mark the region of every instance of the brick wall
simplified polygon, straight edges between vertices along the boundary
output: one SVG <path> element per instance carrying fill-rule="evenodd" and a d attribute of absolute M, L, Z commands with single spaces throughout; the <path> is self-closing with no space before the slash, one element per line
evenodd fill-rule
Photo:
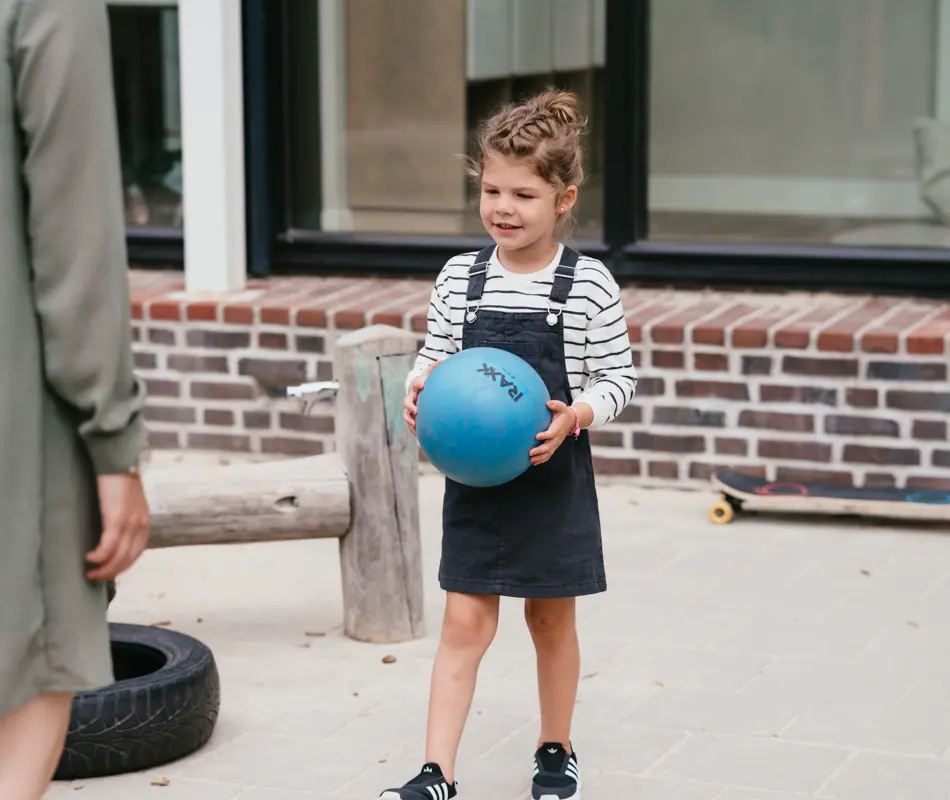
<path fill-rule="evenodd" d="M 717 466 L 731 466 L 780 480 L 815 478 L 854 483 L 950 489 L 950 448 L 947 425 L 950 402 L 947 373 L 950 308 L 931 301 L 815 295 L 720 294 L 627 289 L 622 294 L 640 377 L 636 401 L 617 421 L 592 434 L 599 472 L 632 476 L 643 482 L 702 485 Z M 269 385 L 332 378 L 332 343 L 341 332 L 377 322 L 424 331 L 429 282 L 352 278 L 291 278 L 252 283 L 246 292 L 220 300 L 181 294 L 180 275 L 133 272 L 135 362 L 150 391 L 147 411 L 152 447 L 219 449 L 292 455 L 316 454 L 333 448 L 333 403 L 320 403 L 305 417 L 299 400 L 271 401 L 263 390 Z"/>

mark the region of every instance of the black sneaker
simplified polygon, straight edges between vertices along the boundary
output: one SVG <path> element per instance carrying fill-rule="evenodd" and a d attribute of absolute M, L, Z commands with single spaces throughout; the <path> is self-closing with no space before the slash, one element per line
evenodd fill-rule
<path fill-rule="evenodd" d="M 581 783 L 576 752 L 569 754 L 560 743 L 545 743 L 534 755 L 532 791 L 532 800 L 580 800 Z"/>
<path fill-rule="evenodd" d="M 428 763 L 423 766 L 421 773 L 402 787 L 384 791 L 380 796 L 381 800 L 448 800 L 457 796 L 456 783 L 448 784 L 444 777 L 441 769 L 437 764 Z"/>

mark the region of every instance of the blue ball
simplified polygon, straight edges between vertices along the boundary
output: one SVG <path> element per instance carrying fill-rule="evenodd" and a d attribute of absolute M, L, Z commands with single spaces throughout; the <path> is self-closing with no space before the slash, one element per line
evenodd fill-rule
<path fill-rule="evenodd" d="M 416 429 L 420 445 L 428 460 L 444 475 L 459 483 L 474 487 L 488 487 L 504 484 L 519 476 L 531 466 L 529 451 L 541 443 L 536 437 L 550 426 L 552 413 L 547 407 L 550 397 L 544 382 L 532 366 L 521 358 L 507 351 L 489 347 L 476 347 L 453 354 L 437 366 L 429 375 L 417 401 Z"/>

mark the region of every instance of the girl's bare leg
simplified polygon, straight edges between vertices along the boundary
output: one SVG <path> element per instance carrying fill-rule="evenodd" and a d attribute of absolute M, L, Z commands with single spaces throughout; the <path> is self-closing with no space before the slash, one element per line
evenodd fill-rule
<path fill-rule="evenodd" d="M 525 616 L 536 650 L 541 722 L 541 728 L 538 746 L 548 742 L 559 743 L 570 753 L 571 728 L 580 674 L 580 653 L 576 627 L 576 598 L 554 598 L 550 599 L 528 599 L 525 604 Z"/>
<path fill-rule="evenodd" d="M 47 693 L 35 697 L 19 709 L 0 719 L 0 797 L 4 800 L 40 800 L 47 789 L 60 759 L 70 719 L 73 698 L 71 694 Z"/>
<path fill-rule="evenodd" d="M 426 750 L 426 761 L 439 764 L 448 783 L 454 782 L 455 761 L 475 690 L 477 673 L 481 661 L 493 639 L 497 629 L 500 597 L 488 595 L 470 595 L 449 592 L 447 596 L 445 615 L 431 681 Z"/>

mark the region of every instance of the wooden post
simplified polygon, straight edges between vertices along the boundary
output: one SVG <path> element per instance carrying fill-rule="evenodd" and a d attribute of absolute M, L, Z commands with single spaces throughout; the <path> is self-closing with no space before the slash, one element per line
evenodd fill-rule
<path fill-rule="evenodd" d="M 405 379 L 417 353 L 416 335 L 390 326 L 370 326 L 339 337 L 334 344 L 334 375 L 340 386 L 336 401 L 336 427 L 337 445 L 347 474 L 351 493 L 352 519 L 350 529 L 340 540 L 345 633 L 354 639 L 367 642 L 386 643 L 407 641 L 424 636 L 424 605 L 418 495 L 418 444 L 401 418 Z"/>

